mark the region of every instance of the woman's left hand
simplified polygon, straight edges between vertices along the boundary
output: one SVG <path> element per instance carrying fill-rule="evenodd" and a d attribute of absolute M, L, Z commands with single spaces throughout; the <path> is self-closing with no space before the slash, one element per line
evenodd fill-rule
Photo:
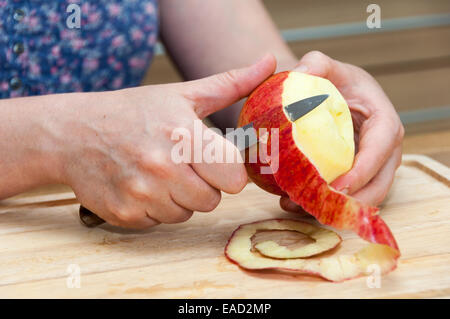
<path fill-rule="evenodd" d="M 320 52 L 312 51 L 303 56 L 294 70 L 322 77 L 331 81 L 339 90 L 347 102 L 351 111 L 355 134 L 356 154 L 352 169 L 332 182 L 331 186 L 336 189 L 352 196 L 367 204 L 378 205 L 384 200 L 393 182 L 395 172 L 401 163 L 401 146 L 404 133 L 404 129 L 399 117 L 392 104 L 382 89 L 373 77 L 361 68 L 337 61 Z M 288 211 L 299 212 L 303 210 L 284 196 L 280 201 L 281 207 Z"/>

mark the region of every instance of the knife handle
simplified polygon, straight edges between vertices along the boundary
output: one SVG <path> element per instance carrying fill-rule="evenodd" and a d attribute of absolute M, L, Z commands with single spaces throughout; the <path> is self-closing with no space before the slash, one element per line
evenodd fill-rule
<path fill-rule="evenodd" d="M 105 223 L 105 221 L 94 213 L 83 206 L 80 206 L 79 212 L 79 216 L 80 220 L 84 226 L 91 228 L 93 228 Z"/>

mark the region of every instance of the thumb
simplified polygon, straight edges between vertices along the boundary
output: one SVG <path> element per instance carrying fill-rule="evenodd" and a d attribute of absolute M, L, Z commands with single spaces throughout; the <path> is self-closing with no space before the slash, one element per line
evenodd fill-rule
<path fill-rule="evenodd" d="M 201 119 L 234 103 L 247 96 L 260 84 L 271 75 L 275 72 L 276 66 L 276 62 L 275 57 L 271 54 L 267 54 L 259 60 L 250 66 L 225 72 L 198 80 L 187 82 L 185 88 L 185 96 L 194 102 L 194 110 Z"/>
<path fill-rule="evenodd" d="M 341 62 L 335 60 L 326 55 L 319 51 L 311 51 L 304 55 L 293 70 L 296 71 L 313 75 L 328 79 L 335 84 L 339 84 L 339 80 L 345 76 L 348 71 Z"/>

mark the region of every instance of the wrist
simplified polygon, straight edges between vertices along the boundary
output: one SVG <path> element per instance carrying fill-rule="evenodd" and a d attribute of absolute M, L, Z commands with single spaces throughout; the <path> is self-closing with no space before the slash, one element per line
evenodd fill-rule
<path fill-rule="evenodd" d="M 64 183 L 65 151 L 70 142 L 70 138 L 66 133 L 70 130 L 65 129 L 67 113 L 71 106 L 77 99 L 78 92 L 77 93 L 62 94 L 43 96 L 41 101 L 33 106 L 33 110 L 34 116 L 27 122 L 30 128 L 30 132 L 36 136 L 34 144 L 29 147 L 36 155 L 36 167 L 30 168 L 34 170 L 37 168 L 41 170 L 40 183 L 48 184 L 49 183 Z"/>
<path fill-rule="evenodd" d="M 72 161 L 82 155 L 78 151 L 80 145 L 84 143 L 82 130 L 80 130 L 80 123 L 86 122 L 87 116 L 85 110 L 92 109 L 93 106 L 90 100 L 91 93 L 69 93 L 47 96 L 47 101 L 39 106 L 37 112 L 37 118 L 39 119 L 35 125 L 36 131 L 40 137 L 39 141 L 40 149 L 40 164 L 47 182 L 54 183 L 62 183 L 67 184 L 67 168 L 71 165 Z"/>
<path fill-rule="evenodd" d="M 97 159 L 109 151 L 104 131 L 108 130 L 115 132 L 117 124 L 112 118 L 117 105 L 125 105 L 121 102 L 127 97 L 123 90 L 117 91 L 61 94 L 50 107 L 53 111 L 52 118 L 46 117 L 48 123 L 47 127 L 46 138 L 43 142 L 51 150 L 46 154 L 48 161 L 47 174 L 54 182 L 66 184 L 72 186 L 74 179 L 78 178 L 80 163 L 86 163 L 86 158 L 94 166 Z M 119 114 L 126 112 L 126 108 L 124 107 Z M 47 114 L 48 110 L 42 113 Z M 81 160 L 82 156 L 85 160 Z"/>
<path fill-rule="evenodd" d="M 59 135 L 60 115 L 68 103 L 68 98 L 63 95 L 47 95 L 49 96 L 8 99 L 0 101 L 0 134 L 2 138 L 0 142 L 0 151 L 2 155 L 0 159 L 0 174 L 1 178 L 0 189 L 0 197 L 8 197 L 35 187 L 46 184 L 63 182 L 62 175 L 63 164 L 61 155 L 64 143 L 64 137 Z"/>

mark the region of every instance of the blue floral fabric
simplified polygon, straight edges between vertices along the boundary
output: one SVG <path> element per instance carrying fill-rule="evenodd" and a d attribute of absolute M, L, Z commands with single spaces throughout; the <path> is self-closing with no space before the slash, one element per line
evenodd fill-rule
<path fill-rule="evenodd" d="M 10 0 L 0 0 L 0 98 L 82 91 L 98 91 L 111 90 L 139 85 L 153 56 L 158 30 L 158 0 L 30 0 L 26 1 Z M 77 4 L 80 21 L 79 29 L 75 26 L 77 10 L 68 7 L 72 4 Z"/>

